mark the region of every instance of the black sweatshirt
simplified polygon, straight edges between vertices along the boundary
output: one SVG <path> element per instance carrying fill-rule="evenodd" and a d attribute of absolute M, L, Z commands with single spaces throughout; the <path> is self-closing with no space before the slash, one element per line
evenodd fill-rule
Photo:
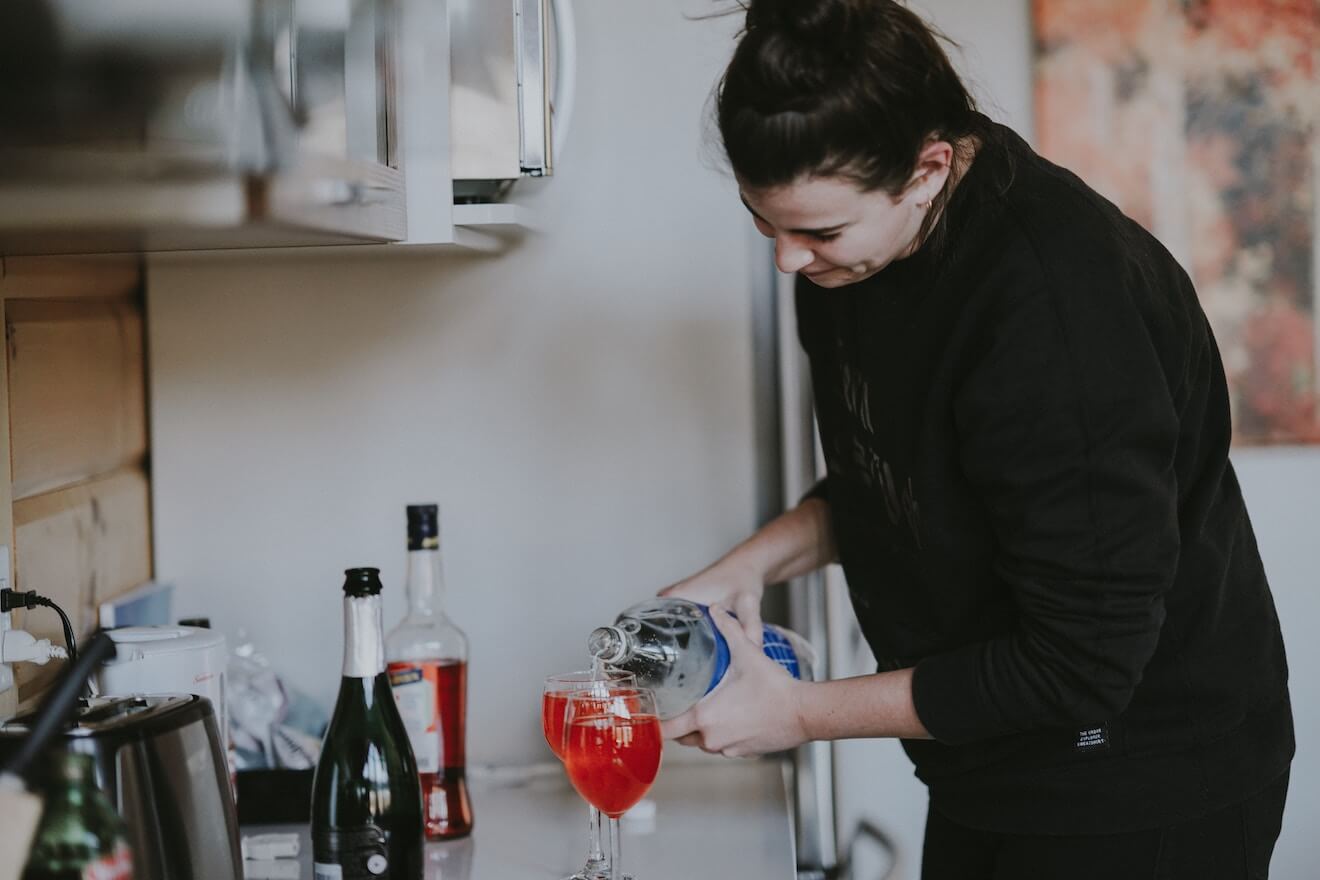
<path fill-rule="evenodd" d="M 914 666 L 914 707 L 935 740 L 903 742 L 937 810 L 967 826 L 1013 833 L 1112 833 L 1171 823 L 1243 799 L 1283 773 L 1295 749 L 1279 623 L 1238 483 L 1229 462 L 1230 414 L 1222 362 L 1189 278 L 1156 240 L 1070 173 L 1040 158 L 1014 133 L 999 126 L 958 186 L 941 221 L 943 237 L 863 282 L 831 291 L 797 280 L 798 329 L 810 363 L 828 475 L 815 492 L 827 500 L 856 615 L 882 670 Z"/>

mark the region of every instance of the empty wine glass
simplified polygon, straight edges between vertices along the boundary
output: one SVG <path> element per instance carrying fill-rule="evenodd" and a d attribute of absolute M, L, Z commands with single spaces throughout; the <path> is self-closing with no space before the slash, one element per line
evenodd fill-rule
<path fill-rule="evenodd" d="M 567 695 L 563 737 L 564 761 L 570 782 L 584 798 L 609 818 L 610 870 L 613 880 L 632 880 L 623 873 L 620 845 L 619 817 L 644 797 L 655 780 L 661 760 L 663 740 L 653 692 L 648 689 L 596 683 Z"/>
<path fill-rule="evenodd" d="M 548 676 L 544 680 L 542 700 L 542 727 L 547 743 L 558 758 L 563 761 L 564 725 L 568 695 L 572 692 L 591 686 L 593 682 L 607 683 L 612 686 L 631 687 L 636 683 L 631 673 L 607 671 L 583 670 Z M 583 868 L 565 880 L 609 880 L 610 873 L 601 844 L 601 812 L 593 805 L 589 804 L 589 851 Z"/>

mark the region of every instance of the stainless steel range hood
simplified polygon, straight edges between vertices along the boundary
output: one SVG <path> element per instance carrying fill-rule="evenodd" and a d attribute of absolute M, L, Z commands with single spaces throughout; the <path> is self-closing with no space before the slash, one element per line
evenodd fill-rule
<path fill-rule="evenodd" d="M 396 157 L 394 73 L 396 16 L 393 0 L 274 0 L 208 0 L 207 4 L 150 0 L 6 0 L 0 4 L 0 254 L 80 253 L 394 241 L 406 238 L 402 177 Z"/>

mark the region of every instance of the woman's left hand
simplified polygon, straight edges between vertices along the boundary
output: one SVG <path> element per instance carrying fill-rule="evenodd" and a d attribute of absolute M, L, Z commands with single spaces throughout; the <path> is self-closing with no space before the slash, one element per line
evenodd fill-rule
<path fill-rule="evenodd" d="M 808 740 L 800 712 L 800 690 L 811 685 L 795 679 L 783 668 L 764 654 L 760 646 L 748 638 L 736 619 L 721 607 L 710 606 L 711 617 L 729 645 L 730 665 L 719 685 L 693 708 L 663 724 L 664 736 L 683 744 L 728 757 L 747 757 L 794 748 Z"/>

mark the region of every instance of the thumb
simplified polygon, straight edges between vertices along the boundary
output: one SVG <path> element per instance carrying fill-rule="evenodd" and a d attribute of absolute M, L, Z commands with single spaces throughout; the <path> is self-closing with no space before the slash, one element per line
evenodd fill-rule
<path fill-rule="evenodd" d="M 748 655 L 748 652 L 759 653 L 759 647 L 749 639 L 736 619 L 722 607 L 717 605 L 710 605 L 710 614 L 713 622 L 728 644 L 731 660 L 735 662 Z"/>
<path fill-rule="evenodd" d="M 745 634 L 754 644 L 761 645 L 763 640 L 763 630 L 760 609 L 760 598 L 752 593 L 740 593 L 735 597 L 733 610 Z"/>

